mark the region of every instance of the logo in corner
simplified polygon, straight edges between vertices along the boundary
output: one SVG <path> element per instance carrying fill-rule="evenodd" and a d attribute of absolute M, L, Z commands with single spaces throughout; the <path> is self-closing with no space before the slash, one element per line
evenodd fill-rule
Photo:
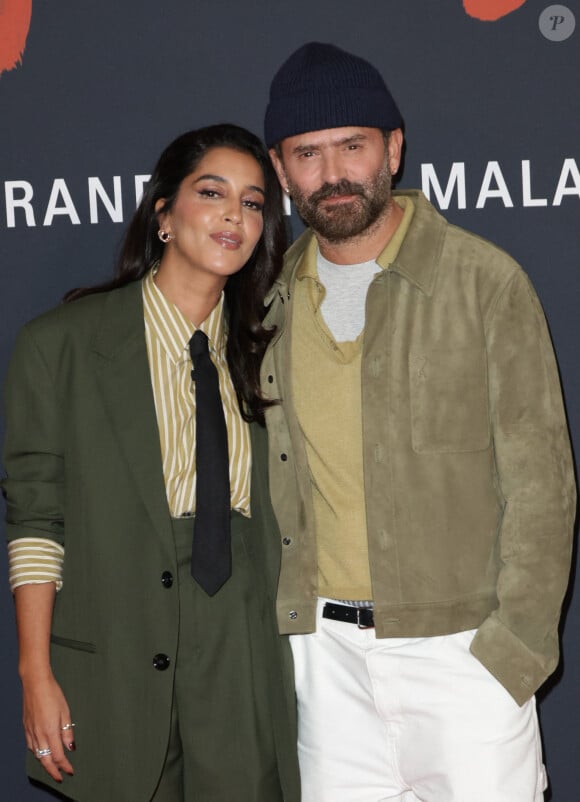
<path fill-rule="evenodd" d="M 466 12 L 469 16 L 482 21 L 495 21 L 511 13 L 521 7 L 527 0 L 463 0 L 463 5 Z"/>
<path fill-rule="evenodd" d="M 22 59 L 30 26 L 32 10 L 32 0 L 0 0 L 0 75 L 6 71 L 10 71 L 22 63 Z"/>
<path fill-rule="evenodd" d="M 556 42 L 562 42 L 569 38 L 574 32 L 576 25 L 575 15 L 569 8 L 563 5 L 551 5 L 546 8 L 539 17 L 539 27 L 541 32 L 546 39 Z"/>

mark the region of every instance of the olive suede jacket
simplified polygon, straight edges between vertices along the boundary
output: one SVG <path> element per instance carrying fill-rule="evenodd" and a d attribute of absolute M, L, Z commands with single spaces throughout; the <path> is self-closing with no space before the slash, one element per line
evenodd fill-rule
<path fill-rule="evenodd" d="M 568 579 L 575 508 L 574 473 L 557 369 L 543 312 L 526 275 L 505 252 L 474 235 L 448 224 L 419 191 L 405 191 L 415 205 L 414 216 L 395 263 L 376 275 L 368 290 L 361 374 L 364 474 L 369 553 L 377 637 L 433 636 L 477 628 L 471 651 L 521 705 L 558 665 L 558 618 Z M 317 561 L 312 500 L 305 446 L 293 406 L 291 374 L 300 367 L 290 364 L 293 284 L 298 264 L 313 232 L 306 231 L 288 251 L 283 272 L 268 298 L 267 324 L 278 327 L 262 365 L 262 387 L 269 396 L 282 401 L 267 412 L 271 493 L 282 537 L 282 563 L 277 605 L 280 631 L 293 634 L 314 632 L 317 594 Z"/>

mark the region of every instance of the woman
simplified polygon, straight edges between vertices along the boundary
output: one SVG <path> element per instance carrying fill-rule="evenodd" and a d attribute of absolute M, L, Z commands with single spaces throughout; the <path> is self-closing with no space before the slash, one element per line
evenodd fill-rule
<path fill-rule="evenodd" d="M 259 392 L 258 373 L 262 355 L 272 333 L 262 328 L 263 298 L 279 269 L 285 240 L 278 184 L 260 140 L 240 127 L 221 124 L 182 135 L 167 148 L 159 160 L 126 236 L 115 280 L 105 287 L 69 292 L 69 302 L 25 326 L 19 337 L 6 384 L 5 482 L 11 579 L 16 607 L 29 775 L 79 801 L 158 802 L 292 802 L 298 798 L 292 690 L 286 647 L 276 636 L 272 616 L 279 537 L 268 502 L 263 424 L 264 400 Z M 229 451 L 220 467 L 227 483 L 224 516 L 213 522 L 217 484 L 201 440 L 212 424 L 199 419 L 203 407 L 215 412 Z M 217 404 L 210 404 L 207 388 L 217 393 Z M 219 448 L 209 442 L 209 461 Z"/>

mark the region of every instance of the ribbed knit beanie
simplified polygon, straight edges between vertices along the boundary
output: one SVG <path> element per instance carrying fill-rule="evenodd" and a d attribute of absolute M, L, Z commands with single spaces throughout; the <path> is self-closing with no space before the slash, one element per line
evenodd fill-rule
<path fill-rule="evenodd" d="M 402 126 L 402 117 L 394 100 L 378 70 L 365 60 L 330 44 L 312 42 L 302 46 L 284 62 L 272 80 L 269 102 L 266 110 L 264 131 L 266 146 L 271 147 L 288 137 L 310 131 L 349 126 L 361 126 L 392 130 Z"/>

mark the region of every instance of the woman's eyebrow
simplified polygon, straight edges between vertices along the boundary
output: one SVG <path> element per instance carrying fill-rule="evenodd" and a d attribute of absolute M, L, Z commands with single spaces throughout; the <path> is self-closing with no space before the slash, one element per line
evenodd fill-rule
<path fill-rule="evenodd" d="M 222 183 L 228 183 L 224 177 L 218 175 L 210 174 L 205 174 L 198 177 L 194 182 L 194 184 L 200 181 L 205 180 L 213 180 Z M 255 185 L 248 185 L 246 188 L 250 190 L 256 191 L 265 196 L 265 192 L 263 188 Z"/>

